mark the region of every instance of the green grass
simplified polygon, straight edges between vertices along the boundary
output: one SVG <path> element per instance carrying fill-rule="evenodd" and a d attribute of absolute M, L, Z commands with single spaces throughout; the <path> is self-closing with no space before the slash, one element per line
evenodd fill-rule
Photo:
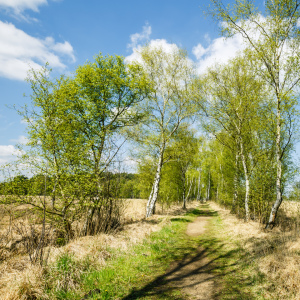
<path fill-rule="evenodd" d="M 125 252 L 119 251 L 114 251 L 106 266 L 98 269 L 88 260 L 77 262 L 69 255 L 65 254 L 58 259 L 55 264 L 49 267 L 48 274 L 48 294 L 51 299 L 82 299 L 85 295 L 85 299 L 185 299 L 179 290 L 161 290 L 164 280 L 163 275 L 172 261 L 180 259 L 197 249 L 199 245 L 199 239 L 188 238 L 185 234 L 186 228 L 189 222 L 193 221 L 195 217 L 203 214 L 202 210 L 196 209 L 187 213 L 187 215 L 175 218 L 161 230 L 152 234 L 140 244 L 133 246 Z"/>
<path fill-rule="evenodd" d="M 233 299 L 242 300 L 265 299 L 279 299 L 272 292 L 274 285 L 268 279 L 259 269 L 257 261 L 253 254 L 247 252 L 243 247 L 239 240 L 235 240 L 225 232 L 221 218 L 216 216 L 210 220 L 210 224 L 206 234 L 202 236 L 200 242 L 205 249 L 208 256 L 213 262 L 213 265 L 210 271 L 214 275 L 214 279 L 218 287 L 215 295 L 216 299 Z"/>
<path fill-rule="evenodd" d="M 273 293 L 274 285 L 259 270 L 257 262 L 253 254 L 246 252 L 239 240 L 235 240 L 227 234 L 221 219 L 216 212 L 210 210 L 206 203 L 195 210 L 190 211 L 184 216 L 178 216 L 174 218 L 161 230 L 152 234 L 141 243 L 131 247 L 126 251 L 108 250 L 111 254 L 106 266 L 101 268 L 95 267 L 92 262 L 87 259 L 79 262 L 74 260 L 71 256 L 64 255 L 48 270 L 48 294 L 50 299 L 117 299 L 121 300 L 148 299 L 182 300 L 186 298 L 179 289 L 168 287 L 165 273 L 172 262 L 179 260 L 188 255 L 194 254 L 196 259 L 206 254 L 210 261 L 206 267 L 205 272 L 212 274 L 215 285 L 215 299 L 239 299 L 243 300 L 262 299 L 280 299 Z M 211 216 L 208 229 L 205 234 L 197 238 L 190 238 L 185 233 L 188 224 L 198 216 Z M 199 246 L 206 250 L 199 254 Z"/>

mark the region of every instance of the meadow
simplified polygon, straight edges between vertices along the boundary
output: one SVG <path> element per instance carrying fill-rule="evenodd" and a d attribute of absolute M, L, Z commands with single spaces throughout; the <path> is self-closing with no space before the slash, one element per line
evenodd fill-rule
<path fill-rule="evenodd" d="M 147 201 L 142 199 L 126 199 L 124 203 L 123 227 L 109 233 L 101 233 L 95 236 L 76 237 L 63 246 L 49 245 L 45 247 L 44 253 L 50 253 L 46 265 L 31 264 L 23 242 L 18 240 L 22 237 L 15 232 L 15 225 L 11 226 L 9 235 L 4 238 L 4 233 L 9 227 L 10 222 L 16 222 L 3 213 L 1 223 L 2 237 L 0 271 L 0 292 L 2 300 L 31 299 L 192 299 L 180 290 L 168 290 L 163 294 L 150 292 L 149 284 L 164 274 L 172 263 L 188 254 L 196 253 L 199 246 L 204 248 L 208 256 L 213 262 L 210 272 L 214 282 L 214 291 L 212 299 L 299 299 L 300 293 L 298 288 L 300 283 L 300 248 L 299 227 L 300 221 L 299 202 L 286 201 L 280 210 L 278 217 L 279 225 L 267 231 L 262 224 L 252 221 L 247 222 L 232 215 L 230 211 L 211 201 L 201 205 L 198 201 L 188 202 L 188 210 L 183 210 L 179 204 L 163 211 L 161 206 L 157 205 L 156 214 L 149 218 L 144 218 Z M 184 233 L 188 225 L 200 214 L 204 206 L 211 211 L 211 217 L 205 233 L 195 238 L 188 238 Z M 14 208 L 22 211 L 22 221 L 29 226 L 29 213 L 25 214 L 27 206 Z"/>

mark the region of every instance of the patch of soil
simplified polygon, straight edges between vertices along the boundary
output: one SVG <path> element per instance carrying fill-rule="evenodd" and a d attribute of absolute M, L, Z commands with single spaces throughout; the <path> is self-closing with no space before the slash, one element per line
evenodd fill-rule
<path fill-rule="evenodd" d="M 205 249 L 201 247 L 199 247 L 196 252 L 180 261 L 174 262 L 166 273 L 164 279 L 166 283 L 166 289 L 179 289 L 186 295 L 185 299 L 205 300 L 214 299 L 215 287 L 214 276 L 211 271 L 213 268 L 212 261 L 206 256 Z M 202 216 L 197 218 L 194 222 L 188 225 L 186 234 L 192 237 L 195 237 L 205 233 L 207 223 L 210 217 Z"/>
<path fill-rule="evenodd" d="M 208 220 L 212 217 L 200 216 L 193 222 L 188 225 L 187 229 L 186 234 L 192 237 L 196 237 L 202 234 L 206 231 L 206 227 Z"/>

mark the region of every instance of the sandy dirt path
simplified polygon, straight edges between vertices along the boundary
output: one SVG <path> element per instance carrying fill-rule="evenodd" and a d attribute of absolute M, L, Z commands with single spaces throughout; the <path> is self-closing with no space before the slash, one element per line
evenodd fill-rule
<path fill-rule="evenodd" d="M 198 250 L 193 251 L 181 260 L 175 261 L 172 263 L 165 273 L 158 277 L 140 290 L 137 290 L 121 300 L 151 299 L 174 300 L 207 300 L 216 299 L 215 295 L 218 289 L 216 282 L 216 277 L 214 261 L 207 256 L 205 248 L 199 244 Z M 207 230 L 208 221 L 212 216 L 216 215 L 216 212 L 210 211 L 208 205 L 201 205 L 200 210 L 200 216 L 195 219 L 194 222 L 188 224 L 186 234 L 192 238 L 204 235 Z M 175 292 L 180 290 L 180 295 Z"/>
<path fill-rule="evenodd" d="M 165 282 L 167 282 L 167 288 L 178 288 L 186 295 L 185 299 L 206 300 L 214 299 L 214 292 L 215 288 L 214 275 L 210 272 L 213 268 L 211 260 L 206 256 L 205 249 L 200 246 L 197 251 L 184 259 L 173 263 L 165 275 Z M 199 216 L 194 222 L 189 224 L 187 228 L 186 234 L 192 237 L 196 237 L 206 233 L 206 226 L 210 216 Z"/>

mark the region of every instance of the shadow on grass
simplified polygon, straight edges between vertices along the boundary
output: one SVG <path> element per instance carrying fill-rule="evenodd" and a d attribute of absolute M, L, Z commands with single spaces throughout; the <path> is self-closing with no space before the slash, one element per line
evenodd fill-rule
<path fill-rule="evenodd" d="M 216 216 L 219 214 L 215 211 L 199 209 L 190 209 L 192 210 L 188 210 L 183 217 L 180 217 L 176 218 L 176 217 L 171 219 L 171 222 L 193 222 L 192 220 L 184 218 L 186 217 L 184 216 L 196 217 L 194 216 L 198 217 L 200 216 L 207 217 L 211 217 Z"/>
<path fill-rule="evenodd" d="M 239 247 L 228 249 L 227 244 L 216 238 L 209 233 L 198 238 L 198 250 L 191 246 L 190 247 L 188 242 L 171 250 L 173 253 L 174 261 L 166 272 L 140 288 L 135 288 L 126 296 L 121 300 L 149 299 L 182 300 L 190 299 L 189 296 L 185 296 L 183 293 L 185 289 L 192 291 L 201 290 L 203 285 L 203 289 L 211 288 L 211 295 L 206 299 L 241 299 L 246 300 L 255 299 L 255 295 L 250 291 L 249 287 L 253 285 L 258 281 L 264 281 L 262 274 L 258 274 L 254 277 L 243 271 L 247 259 L 247 254 L 242 251 Z M 218 216 L 217 212 L 206 209 L 206 205 L 202 205 L 199 209 L 194 209 L 187 212 L 186 216 Z M 170 254 L 162 254 L 156 260 L 163 263 Z M 173 218 L 173 222 L 177 221 L 184 222 L 184 218 Z M 181 252 L 181 256 L 177 255 Z"/>
<path fill-rule="evenodd" d="M 173 218 L 169 220 L 172 222 L 178 222 L 189 223 L 194 221 L 184 218 Z"/>
<path fill-rule="evenodd" d="M 191 210 L 186 213 L 186 216 L 202 216 L 211 217 L 216 216 L 219 214 L 215 211 L 210 210 L 206 209 L 202 209 L 202 206 L 201 209 L 195 209 Z M 203 208 L 205 208 L 204 206 Z"/>
<path fill-rule="evenodd" d="M 193 250 L 193 255 L 187 255 L 181 260 L 173 262 L 165 274 L 157 277 L 152 281 L 140 289 L 133 289 L 130 294 L 121 299 L 123 300 L 146 299 L 163 299 L 170 300 L 189 299 L 180 293 L 181 289 L 193 289 L 200 284 L 207 282 L 213 283 L 213 294 L 216 294 L 218 289 L 217 283 L 219 277 L 225 276 L 233 272 L 236 267 L 238 262 L 230 263 L 230 265 L 224 263 L 224 261 L 228 261 L 237 255 L 236 250 L 226 251 L 224 249 L 224 244 L 222 244 L 217 240 L 212 238 L 212 239 L 206 241 L 204 249 L 201 245 L 197 250 Z M 158 259 L 164 262 L 164 254 Z M 208 258 L 207 253 L 214 256 L 213 258 Z M 218 299 L 214 297 L 209 299 Z"/>

